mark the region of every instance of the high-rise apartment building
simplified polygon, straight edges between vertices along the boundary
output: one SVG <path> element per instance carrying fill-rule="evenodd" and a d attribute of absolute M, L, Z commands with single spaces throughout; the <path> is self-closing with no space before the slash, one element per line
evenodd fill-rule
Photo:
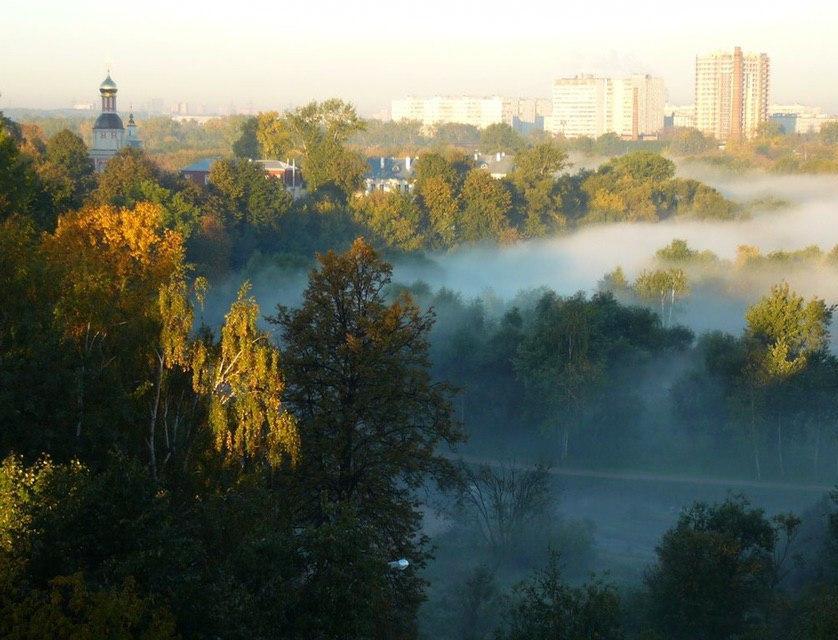
<path fill-rule="evenodd" d="M 504 121 L 504 99 L 498 96 L 486 97 L 457 96 L 412 97 L 396 99 L 391 102 L 391 116 L 394 121 L 411 120 L 418 121 L 427 126 L 444 123 L 456 123 L 472 125 L 481 128 Z"/>
<path fill-rule="evenodd" d="M 482 129 L 492 124 L 505 123 L 522 132 L 543 128 L 544 117 L 550 113 L 551 104 L 549 100 L 536 98 L 509 98 L 498 96 L 484 97 L 462 96 L 443 96 L 415 97 L 411 96 L 406 98 L 391 100 L 391 117 L 394 121 L 407 120 L 419 121 L 425 126 L 447 123 L 456 123 L 472 125 Z"/>
<path fill-rule="evenodd" d="M 738 141 L 752 137 L 760 126 L 768 117 L 770 69 L 769 57 L 765 54 L 745 54 L 737 46 L 733 52 L 720 52 L 696 57 L 695 86 L 695 117 L 696 127 L 707 135 L 711 135 L 720 141 Z"/>
<path fill-rule="evenodd" d="M 596 137 L 608 133 L 614 133 L 627 138 L 637 138 L 656 134 L 663 128 L 666 93 L 663 80 L 646 75 L 634 75 L 618 78 L 612 78 L 583 75 L 570 78 L 561 78 L 554 81 L 552 100 L 552 114 L 545 118 L 545 130 L 568 137 Z"/>

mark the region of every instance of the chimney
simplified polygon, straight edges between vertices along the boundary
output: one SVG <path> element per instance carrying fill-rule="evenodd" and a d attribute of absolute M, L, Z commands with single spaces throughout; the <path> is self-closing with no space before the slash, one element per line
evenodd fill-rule
<path fill-rule="evenodd" d="M 382 157 L 380 157 L 380 167 L 381 171 L 384 171 L 385 167 L 385 159 L 382 155 Z"/>
<path fill-rule="evenodd" d="M 496 159 L 495 157 L 496 162 L 500 162 L 502 155 L 501 157 L 501 152 L 497 152 L 496 155 Z"/>
<path fill-rule="evenodd" d="M 411 170 L 412 159 L 408 154 L 405 159 L 405 171 L 408 172 Z"/>
<path fill-rule="evenodd" d="M 744 104 L 744 64 L 743 53 L 740 47 L 735 47 L 733 58 L 733 68 L 730 127 L 730 139 L 737 142 L 742 140 L 744 136 L 743 116 Z"/>

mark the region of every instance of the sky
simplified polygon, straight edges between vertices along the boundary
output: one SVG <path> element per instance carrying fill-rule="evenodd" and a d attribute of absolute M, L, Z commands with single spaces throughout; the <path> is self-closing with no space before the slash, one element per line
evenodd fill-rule
<path fill-rule="evenodd" d="M 607 0 L 576 2 L 424 0 L 420 2 L 305 0 L 299 2 L 205 1 L 3 0 L 0 15 L 0 107 L 65 108 L 76 102 L 98 102 L 97 88 L 109 65 L 119 88 L 120 108 L 159 100 L 165 108 L 177 102 L 279 110 L 334 95 L 352 101 L 364 115 L 379 115 L 393 98 L 406 95 L 451 94 L 549 96 L 552 78 L 580 73 L 650 73 L 665 78 L 671 103 L 691 104 L 695 55 L 740 45 L 746 51 L 767 52 L 772 60 L 772 103 L 802 102 L 838 114 L 838 83 L 834 82 L 838 57 L 838 2 L 803 0 L 794 3 L 744 0 L 704 0 L 695 3 Z"/>

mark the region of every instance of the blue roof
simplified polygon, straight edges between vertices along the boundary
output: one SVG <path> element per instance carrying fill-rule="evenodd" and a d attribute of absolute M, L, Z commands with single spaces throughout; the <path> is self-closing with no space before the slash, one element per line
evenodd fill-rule
<path fill-rule="evenodd" d="M 412 166 L 409 171 L 406 166 L 406 158 L 378 157 L 367 158 L 368 169 L 365 177 L 377 180 L 400 179 L 406 180 L 412 178 Z"/>
<path fill-rule="evenodd" d="M 208 172 L 216 160 L 215 158 L 205 158 L 197 161 L 181 169 L 181 172 Z"/>

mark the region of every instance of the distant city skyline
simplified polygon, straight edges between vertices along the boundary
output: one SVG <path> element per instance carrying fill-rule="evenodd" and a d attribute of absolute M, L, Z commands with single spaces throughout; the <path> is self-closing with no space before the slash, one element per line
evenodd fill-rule
<path fill-rule="evenodd" d="M 675 12 L 670 3 L 642 1 L 629 6 L 614 0 L 576 6 L 542 6 L 530 12 L 511 12 L 509 5 L 492 0 L 454 3 L 428 0 L 418 12 L 414 6 L 361 2 L 349 4 L 328 0 L 313 0 L 306 4 L 259 6 L 252 2 L 217 6 L 192 1 L 107 4 L 91 1 L 13 0 L 3 10 L 4 36 L 0 42 L 0 108 L 63 108 L 96 100 L 95 88 L 110 68 L 124 95 L 123 105 L 190 103 L 218 107 L 233 103 L 241 110 L 281 109 L 334 95 L 351 101 L 367 116 L 383 113 L 392 99 L 408 95 L 456 94 L 549 97 L 554 78 L 586 73 L 609 75 L 648 74 L 664 78 L 672 104 L 693 102 L 695 56 L 740 45 L 744 50 L 769 53 L 772 63 L 772 102 L 815 104 L 832 113 L 838 112 L 838 87 L 830 81 L 838 54 L 838 40 L 831 31 L 838 20 L 838 7 L 803 0 L 787 13 L 756 10 L 754 4 L 706 0 L 700 12 Z"/>

